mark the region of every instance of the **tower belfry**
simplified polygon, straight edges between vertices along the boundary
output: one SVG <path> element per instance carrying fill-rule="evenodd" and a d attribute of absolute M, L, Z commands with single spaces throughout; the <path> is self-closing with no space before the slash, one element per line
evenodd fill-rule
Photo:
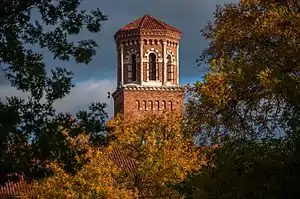
<path fill-rule="evenodd" d="M 145 111 L 160 112 L 164 110 L 175 111 L 182 111 L 183 107 L 183 101 L 184 91 L 183 87 L 179 85 L 179 41 L 182 33 L 177 29 L 149 15 L 146 15 L 130 23 L 117 31 L 114 37 L 117 48 L 117 90 L 113 93 L 115 114 L 120 113 L 126 115 L 137 116 L 142 115 Z"/>

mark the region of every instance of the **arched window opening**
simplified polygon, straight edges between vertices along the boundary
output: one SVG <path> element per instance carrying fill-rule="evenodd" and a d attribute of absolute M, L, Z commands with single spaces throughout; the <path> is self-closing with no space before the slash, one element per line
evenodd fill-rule
<path fill-rule="evenodd" d="M 159 101 L 156 101 L 157 110 L 160 110 L 160 106 Z"/>
<path fill-rule="evenodd" d="M 132 81 L 132 66 L 130 63 L 127 67 L 127 81 L 130 82 Z"/>
<path fill-rule="evenodd" d="M 153 103 L 152 101 L 149 101 L 150 110 L 154 110 Z"/>
<path fill-rule="evenodd" d="M 143 102 L 143 109 L 146 110 L 147 110 L 147 105 L 145 99 Z"/>
<path fill-rule="evenodd" d="M 162 101 L 162 109 L 166 109 L 166 102 L 164 101 Z"/>
<path fill-rule="evenodd" d="M 172 105 L 172 101 L 169 101 L 169 109 L 172 110 L 173 109 Z"/>
<path fill-rule="evenodd" d="M 156 55 L 154 53 L 150 53 L 149 58 L 149 80 L 151 80 L 155 81 L 156 79 Z"/>
<path fill-rule="evenodd" d="M 136 106 L 137 110 L 140 110 L 140 101 L 138 100 L 136 100 Z"/>
<path fill-rule="evenodd" d="M 131 62 L 132 68 L 132 81 L 136 81 L 137 73 L 137 67 L 136 56 L 134 53 L 131 58 L 132 58 Z"/>
<path fill-rule="evenodd" d="M 167 81 L 172 82 L 173 82 L 174 78 L 174 72 L 173 68 L 171 55 L 168 55 L 167 60 Z"/>

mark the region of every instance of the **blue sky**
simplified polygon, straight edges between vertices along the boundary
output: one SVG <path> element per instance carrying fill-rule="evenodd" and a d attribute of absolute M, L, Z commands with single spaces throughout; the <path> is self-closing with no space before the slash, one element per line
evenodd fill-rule
<path fill-rule="evenodd" d="M 106 99 L 106 93 L 114 91 L 116 84 L 115 80 L 116 70 L 116 48 L 113 36 L 118 29 L 132 21 L 146 14 L 151 15 L 181 30 L 183 34 L 180 44 L 180 84 L 192 83 L 202 78 L 205 69 L 197 67 L 196 60 L 203 49 L 207 47 L 207 42 L 201 35 L 200 31 L 210 19 L 211 20 L 217 4 L 222 4 L 230 2 L 237 2 L 237 0 L 156 0 L 150 1 L 142 0 L 83 0 L 80 8 L 90 10 L 98 8 L 109 18 L 104 24 L 101 32 L 97 34 L 91 34 L 84 31 L 75 39 L 95 39 L 99 46 L 96 56 L 89 65 L 77 64 L 71 61 L 67 63 L 54 61 L 51 55 L 47 51 L 43 51 L 46 64 L 48 69 L 58 66 L 65 67 L 72 70 L 75 74 L 75 79 L 76 87 L 69 96 L 57 103 L 57 108 L 62 111 L 76 112 L 78 109 L 87 107 L 90 102 L 97 101 L 107 102 L 109 106 L 108 111 L 111 116 L 112 110 L 112 100 Z M 3 75 L 0 73 L 0 97 L 11 95 L 23 96 L 24 94 L 16 91 L 8 86 L 3 79 Z"/>

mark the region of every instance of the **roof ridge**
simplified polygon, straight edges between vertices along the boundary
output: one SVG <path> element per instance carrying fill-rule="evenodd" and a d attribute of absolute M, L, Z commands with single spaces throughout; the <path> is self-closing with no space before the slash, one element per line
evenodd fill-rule
<path fill-rule="evenodd" d="M 146 15 L 143 16 L 133 21 L 119 29 L 116 33 L 116 34 L 120 31 L 138 30 L 145 29 L 155 29 L 168 30 L 177 32 L 181 33 L 181 31 L 174 27 L 175 26 L 170 25 L 159 19 L 151 15 L 146 14 Z"/>
<path fill-rule="evenodd" d="M 168 25 L 164 22 L 156 18 L 152 17 L 153 21 L 154 20 L 165 28 L 166 28 L 167 30 L 168 26 L 171 26 L 169 25 Z"/>
<path fill-rule="evenodd" d="M 141 22 L 138 27 L 140 29 L 143 25 L 146 20 L 147 17 L 149 17 L 149 15 L 144 15 L 141 21 Z"/>

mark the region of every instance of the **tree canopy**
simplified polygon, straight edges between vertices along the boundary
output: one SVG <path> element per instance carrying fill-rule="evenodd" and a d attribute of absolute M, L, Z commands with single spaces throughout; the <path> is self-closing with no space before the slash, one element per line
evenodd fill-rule
<path fill-rule="evenodd" d="M 47 166 L 53 171 L 54 175 L 42 181 L 36 181 L 28 185 L 21 195 L 24 198 L 84 198 L 88 199 L 93 198 L 98 198 L 129 199 L 138 197 L 136 190 L 128 188 L 126 188 L 126 183 L 119 177 L 121 170 L 110 158 L 111 150 L 102 150 L 89 148 L 89 153 L 91 156 L 91 160 L 86 164 L 74 175 L 70 175 L 63 170 L 59 164 L 51 163 Z M 87 137 L 82 137 L 81 140 L 87 140 Z"/>
<path fill-rule="evenodd" d="M 187 107 L 187 125 L 193 134 L 198 136 L 200 143 L 205 144 L 219 144 L 216 148 L 208 154 L 207 165 L 192 175 L 178 189 L 188 198 L 279 198 L 291 198 L 299 195 L 299 190 L 295 185 L 299 176 L 299 101 L 299 74 L 300 62 L 299 58 L 300 46 L 300 6 L 299 1 L 244 0 L 237 3 L 226 4 L 218 7 L 214 15 L 214 21 L 210 22 L 202 31 L 203 35 L 209 42 L 208 48 L 204 51 L 199 60 L 199 64 L 208 64 L 210 71 L 204 76 L 203 80 L 190 87 L 190 96 Z"/>
<path fill-rule="evenodd" d="M 299 55 L 299 40 L 300 26 L 299 5 L 297 1 L 246 0 L 239 3 L 226 4 L 218 7 L 214 15 L 214 21 L 209 23 L 202 31 L 204 37 L 209 41 L 209 45 L 199 59 L 199 64 L 209 64 L 210 71 L 204 76 L 204 80 L 195 84 L 190 88 L 192 92 L 187 112 L 191 125 L 195 124 L 194 132 L 215 137 L 232 136 L 243 136 L 248 139 L 253 139 L 271 137 L 275 134 L 280 135 L 286 134 L 292 131 L 299 113 Z"/>
<path fill-rule="evenodd" d="M 8 98 L 0 102 L 0 171 L 23 174 L 27 177 L 42 177 L 51 172 L 52 176 L 34 181 L 28 185 L 33 192 L 25 193 L 25 197 L 75 198 L 201 198 L 205 199 L 258 198 L 277 199 L 292 198 L 300 194 L 297 186 L 300 175 L 300 130 L 299 126 L 300 118 L 300 70 L 300 3 L 296 0 L 246 0 L 217 7 L 213 21 L 208 23 L 201 33 L 209 42 L 208 47 L 199 58 L 199 63 L 209 67 L 209 71 L 202 80 L 189 87 L 189 96 L 184 117 L 171 112 L 158 115 L 147 115 L 134 121 L 118 116 L 109 121 L 106 128 L 104 122 L 106 118 L 105 104 L 95 103 L 90 106 L 88 111 L 81 111 L 74 117 L 67 113 L 58 113 L 52 103 L 70 93 L 73 73 L 62 68 L 55 68 L 49 76 L 46 71 L 42 55 L 31 50 L 30 45 L 37 45 L 42 48 L 48 48 L 53 54 L 55 59 L 67 61 L 73 58 L 80 63 L 88 63 L 95 53 L 96 43 L 91 40 L 74 43 L 67 37 L 78 33 L 85 28 L 91 32 L 98 32 L 101 28 L 101 23 L 107 18 L 98 10 L 90 12 L 79 10 L 80 1 L 56 1 L 32 0 L 26 1 L 3 1 L 1 8 L 1 46 L 0 61 L 6 76 L 12 86 L 29 93 L 28 99 Z M 119 151 L 118 158 L 126 158 L 121 161 L 114 161 L 111 156 L 114 150 Z M 33 11 L 40 14 L 40 19 L 34 22 L 31 17 Z M 194 138 L 198 138 L 200 148 L 195 145 Z M 134 169 L 126 169 L 129 163 Z"/>
<path fill-rule="evenodd" d="M 199 157 L 199 152 L 193 144 L 190 138 L 186 138 L 182 130 L 182 126 L 183 118 L 170 114 L 160 116 L 154 115 L 148 115 L 139 120 L 133 121 L 124 120 L 121 115 L 109 121 L 109 135 L 114 137 L 107 147 L 84 147 L 88 141 L 87 136 L 80 136 L 80 142 L 75 142 L 78 148 L 88 148 L 87 156 L 91 159 L 75 174 L 69 174 L 65 172 L 59 164 L 50 162 L 49 165 L 54 174 L 53 176 L 48 178 L 31 183 L 23 194 L 24 197 L 69 198 L 171 198 L 182 198 L 181 196 L 172 185 L 182 182 L 191 173 L 196 171 L 205 163 L 205 159 Z"/>
<path fill-rule="evenodd" d="M 73 76 L 72 72 L 60 67 L 53 68 L 48 75 L 43 54 L 32 49 L 44 48 L 50 51 L 55 59 L 66 61 L 73 59 L 77 62 L 88 64 L 96 53 L 97 43 L 91 39 L 75 42 L 71 40 L 70 36 L 79 34 L 83 29 L 96 34 L 102 29 L 102 22 L 108 18 L 98 9 L 90 11 L 80 9 L 81 0 L 61 0 L 57 1 L 39 0 L 30 0 L 26 1 L 20 0 L 5 0 L 0 2 L 0 65 L 10 85 L 28 94 L 28 98 L 9 97 L 0 100 L 0 172 L 22 174 L 28 177 L 39 177 L 45 175 L 45 161 L 56 160 L 64 164 L 67 171 L 73 171 L 80 167 L 79 161 L 74 159 L 78 154 L 84 152 L 71 147 L 67 142 L 68 137 L 75 137 L 83 133 L 90 134 L 91 140 L 101 145 L 106 140 L 101 133 L 104 129 L 104 120 L 106 119 L 105 104 L 93 103 L 88 111 L 80 111 L 75 119 L 68 113 L 60 113 L 55 110 L 53 103 L 70 93 L 73 86 L 72 80 Z M 72 131 L 67 136 L 58 128 L 62 126 Z M 2 184 L 7 179 L 1 177 Z"/>
<path fill-rule="evenodd" d="M 110 143 L 113 147 L 121 150 L 124 154 L 135 162 L 134 179 L 131 179 L 131 186 L 138 189 L 140 195 L 145 197 L 150 195 L 155 198 L 164 198 L 168 197 L 177 198 L 179 197 L 178 193 L 170 186 L 184 180 L 188 174 L 199 169 L 204 161 L 204 159 L 200 159 L 199 152 L 194 145 L 192 140 L 184 135 L 183 130 L 183 117 L 174 113 L 167 113 L 160 115 L 152 115 L 146 114 L 145 116 L 138 120 L 133 121 L 125 120 L 121 117 L 117 117 L 110 121 L 108 125 L 110 130 L 109 135 L 114 136 L 114 140 Z"/>

